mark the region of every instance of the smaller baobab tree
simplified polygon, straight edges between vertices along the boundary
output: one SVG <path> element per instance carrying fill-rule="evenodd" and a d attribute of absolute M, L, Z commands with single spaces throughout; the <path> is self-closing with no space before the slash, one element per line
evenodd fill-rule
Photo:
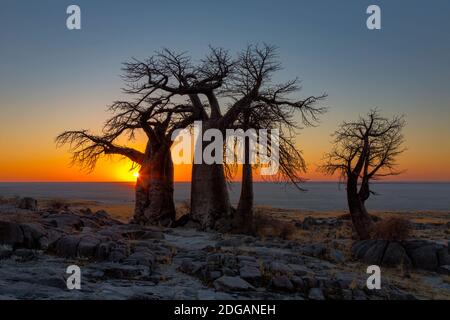
<path fill-rule="evenodd" d="M 72 156 L 72 163 L 77 164 L 92 171 L 101 157 L 112 155 L 122 156 L 132 161 L 134 167 L 139 167 L 139 176 L 136 183 L 135 192 L 135 209 L 133 222 L 140 224 L 149 224 L 171 226 L 175 220 L 176 215 L 173 197 L 174 187 L 174 169 L 170 149 L 173 143 L 171 138 L 174 131 L 187 126 L 193 121 L 190 115 L 192 108 L 187 104 L 176 104 L 171 101 L 172 95 L 161 95 L 157 98 L 149 97 L 153 91 L 144 92 L 140 89 L 128 89 L 126 92 L 138 97 L 135 101 L 117 101 L 109 108 L 114 114 L 104 125 L 102 134 L 98 135 L 93 134 L 86 130 L 68 131 L 62 133 L 56 138 L 57 146 L 69 145 Z M 129 140 L 134 140 L 137 132 L 143 132 L 147 138 L 144 152 L 125 146 L 118 145 L 118 141 L 122 136 Z"/>
<path fill-rule="evenodd" d="M 326 112 L 326 108 L 319 104 L 327 95 L 310 96 L 302 99 L 298 97 L 301 90 L 299 78 L 292 79 L 282 83 L 275 83 L 272 78 L 281 68 L 276 47 L 264 45 L 266 46 L 250 46 L 240 53 L 231 82 L 228 93 L 237 96 L 252 96 L 252 99 L 243 104 L 242 110 L 233 123 L 233 127 L 241 129 L 247 133 L 243 142 L 242 186 L 234 223 L 242 232 L 250 232 L 253 227 L 253 206 L 254 202 L 253 185 L 253 169 L 261 169 L 265 165 L 250 163 L 257 150 L 249 150 L 258 143 L 260 148 L 267 149 L 267 154 L 277 155 L 278 167 L 277 173 L 273 175 L 261 176 L 264 180 L 268 180 L 292 184 L 301 191 L 300 183 L 304 181 L 301 176 L 306 172 L 306 164 L 301 152 L 296 143 L 297 132 L 304 126 L 314 126 L 319 120 L 319 116 Z M 277 130 L 276 141 L 268 140 L 261 143 L 262 137 L 258 134 L 261 129 L 272 131 Z M 252 130 L 254 134 L 249 134 Z"/>
<path fill-rule="evenodd" d="M 373 222 L 364 204 L 373 192 L 370 187 L 370 182 L 383 177 L 401 174 L 397 169 L 397 157 L 405 150 L 402 146 L 404 141 L 402 130 L 406 124 L 403 116 L 395 116 L 389 119 L 380 115 L 379 111 L 375 109 L 370 111 L 365 117 L 360 117 L 358 121 L 352 122 L 343 122 L 334 134 L 334 146 L 331 152 L 325 155 L 325 163 L 318 168 L 323 172 L 330 175 L 338 173 L 342 182 L 346 183 L 348 206 L 353 224 L 359 239 L 370 239 Z"/>

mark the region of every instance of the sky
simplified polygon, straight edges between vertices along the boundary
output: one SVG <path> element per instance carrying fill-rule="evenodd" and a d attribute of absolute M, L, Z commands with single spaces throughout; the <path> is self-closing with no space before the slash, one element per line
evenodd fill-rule
<path fill-rule="evenodd" d="M 424 1 L 326 0 L 304 1 L 128 1 L 0 0 L 0 181 L 122 181 L 135 179 L 129 162 L 118 158 L 101 160 L 93 173 L 82 172 L 79 167 L 69 167 L 70 155 L 67 150 L 55 148 L 54 138 L 64 130 L 85 128 L 98 132 L 108 115 L 106 107 L 121 96 L 120 68 L 122 63 L 134 57 L 142 59 L 165 47 L 179 51 L 187 51 L 196 59 L 201 59 L 210 45 L 224 47 L 234 54 L 250 43 L 266 43 L 276 45 L 284 68 L 276 77 L 282 81 L 299 76 L 304 88 L 298 97 L 328 93 L 325 104 L 329 109 L 317 127 L 301 130 L 297 140 L 309 167 L 306 177 L 312 180 L 330 180 L 315 170 L 325 152 L 331 148 L 331 134 L 343 120 L 355 119 L 376 106 L 386 115 L 405 114 L 407 121 L 405 133 L 407 151 L 399 157 L 399 163 L 405 173 L 392 179 L 414 181 L 450 181 L 450 62 L 450 21 L 450 2 L 446 0 Z M 82 30 L 66 29 L 66 7 L 75 3 L 81 8 Z M 366 26 L 366 7 L 375 3 L 381 7 L 381 30 L 369 30 Z M 179 181 L 190 180 L 189 167 L 176 167 L 175 178 Z M 133 146 L 141 147 L 143 142 L 139 139 Z"/>

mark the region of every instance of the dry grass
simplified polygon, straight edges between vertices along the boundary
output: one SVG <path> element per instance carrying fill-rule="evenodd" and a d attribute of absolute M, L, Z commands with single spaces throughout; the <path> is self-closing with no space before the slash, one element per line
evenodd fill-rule
<path fill-rule="evenodd" d="M 259 211 L 257 211 L 254 216 L 253 233 L 261 238 L 276 237 L 286 240 L 291 240 L 297 229 L 291 222 L 275 219 Z"/>
<path fill-rule="evenodd" d="M 409 238 L 412 232 L 411 223 L 406 219 L 398 217 L 389 217 L 380 221 L 375 224 L 374 229 L 373 238 L 394 241 L 401 241 Z"/>
<path fill-rule="evenodd" d="M 184 200 L 176 204 L 176 219 L 178 219 L 190 213 L 190 201 L 188 200 Z"/>
<path fill-rule="evenodd" d="M 68 202 L 62 199 L 50 199 L 52 200 L 47 201 L 46 205 L 50 208 L 56 210 L 68 209 L 70 205 Z"/>

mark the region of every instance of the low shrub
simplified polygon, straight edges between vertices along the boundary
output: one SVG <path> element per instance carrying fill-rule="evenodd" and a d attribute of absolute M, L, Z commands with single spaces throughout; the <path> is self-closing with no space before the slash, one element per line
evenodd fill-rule
<path fill-rule="evenodd" d="M 373 237 L 377 239 L 380 239 L 394 241 L 399 241 L 404 240 L 410 237 L 412 229 L 411 224 L 407 219 L 398 217 L 390 217 L 381 220 L 375 224 L 374 228 Z"/>

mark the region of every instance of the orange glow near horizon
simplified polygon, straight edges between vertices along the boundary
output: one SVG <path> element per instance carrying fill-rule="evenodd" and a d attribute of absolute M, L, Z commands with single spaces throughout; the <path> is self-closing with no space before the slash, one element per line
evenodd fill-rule
<path fill-rule="evenodd" d="M 78 166 L 70 166 L 71 158 L 70 154 L 66 148 L 56 149 L 54 142 L 55 135 L 67 128 L 78 127 L 91 127 L 95 128 L 94 123 L 101 123 L 100 119 L 86 119 L 90 120 L 76 126 L 72 123 L 54 123 L 44 119 L 34 122 L 32 137 L 29 132 L 16 132 L 15 127 L 15 121 L 2 121 L 0 137 L 0 182 L 118 182 L 122 181 L 135 182 L 137 178 L 138 168 L 132 168 L 132 163 L 120 157 L 106 157 L 99 160 L 95 169 L 91 172 L 84 171 Z M 405 170 L 404 174 L 383 179 L 387 181 L 450 181 L 450 142 L 442 140 L 443 134 L 448 126 L 442 118 L 440 122 L 433 122 L 434 128 L 428 130 L 416 131 L 413 124 L 406 128 L 405 133 L 407 151 L 398 158 L 399 168 Z M 308 167 L 308 172 L 303 176 L 310 181 L 324 181 L 337 180 L 337 177 L 324 176 L 316 170 L 317 165 L 321 162 L 323 154 L 330 150 L 330 134 L 334 129 L 337 121 L 322 122 L 321 127 L 304 129 L 298 137 L 298 144 L 301 148 Z M 190 181 L 192 168 L 190 164 L 175 165 L 174 181 Z M 136 141 L 130 144 L 125 141 L 119 143 L 141 150 L 145 149 L 142 137 L 138 137 Z M 233 180 L 240 181 L 239 171 Z M 263 180 L 255 174 L 255 181 Z"/>

